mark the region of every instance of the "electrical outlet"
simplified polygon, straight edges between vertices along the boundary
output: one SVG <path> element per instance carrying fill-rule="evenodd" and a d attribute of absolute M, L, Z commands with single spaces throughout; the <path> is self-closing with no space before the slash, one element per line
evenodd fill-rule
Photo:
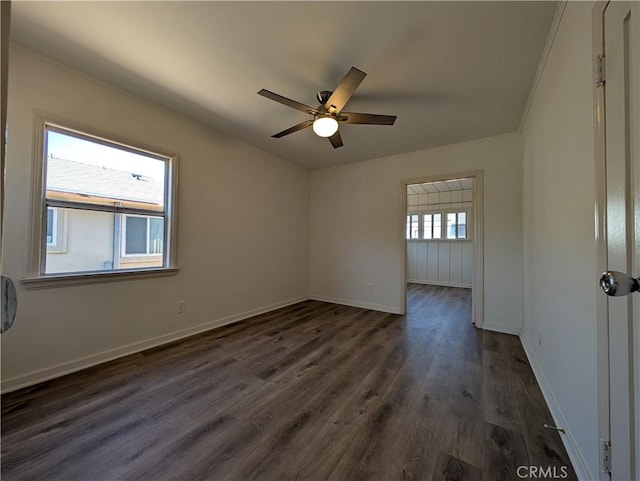
<path fill-rule="evenodd" d="M 285 285 L 284 281 L 280 281 L 279 286 L 279 290 L 282 291 L 284 290 L 285 286 Z"/>
<path fill-rule="evenodd" d="M 181 300 L 177 302 L 177 312 L 178 314 L 185 313 L 186 311 L 186 301 L 182 300 Z"/>
<path fill-rule="evenodd" d="M 541 347 L 543 343 L 543 336 L 541 332 L 539 332 L 538 341 L 538 345 Z"/>

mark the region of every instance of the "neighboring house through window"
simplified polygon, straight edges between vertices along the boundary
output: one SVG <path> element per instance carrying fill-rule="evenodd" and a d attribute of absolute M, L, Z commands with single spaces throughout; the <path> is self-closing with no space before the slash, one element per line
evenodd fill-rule
<path fill-rule="evenodd" d="M 164 235 L 163 234 L 164 227 L 163 219 L 158 217 L 143 216 L 125 215 L 122 228 L 123 236 L 122 234 L 123 255 L 162 255 Z"/>
<path fill-rule="evenodd" d="M 42 169 L 43 183 L 40 247 L 38 275 L 85 273 L 111 271 L 172 268 L 171 247 L 175 241 L 173 237 L 175 221 L 173 213 L 175 158 L 138 147 L 43 121 L 42 125 L 43 143 Z"/>
<path fill-rule="evenodd" d="M 47 247 L 51 247 L 56 245 L 57 241 L 58 212 L 57 208 L 51 207 L 47 207 L 47 214 L 46 243 Z"/>
<path fill-rule="evenodd" d="M 62 253 L 66 252 L 66 218 L 64 210 L 54 207 L 47 207 L 46 226 L 46 250 L 47 254 Z"/>

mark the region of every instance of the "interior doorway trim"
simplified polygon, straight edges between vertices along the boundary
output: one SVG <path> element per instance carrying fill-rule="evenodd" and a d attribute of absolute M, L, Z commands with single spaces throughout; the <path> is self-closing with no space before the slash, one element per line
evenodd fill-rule
<path fill-rule="evenodd" d="M 472 320 L 477 328 L 482 328 L 484 323 L 484 208 L 483 204 L 484 194 L 483 170 L 477 170 L 405 179 L 401 181 L 402 196 L 400 222 L 401 227 L 400 232 L 402 236 L 402 284 L 401 288 L 403 303 L 403 313 L 407 313 L 407 251 L 406 232 L 407 198 L 407 186 L 414 184 L 444 181 L 465 178 L 473 178 L 472 198 L 473 204 L 472 208 L 473 224 L 473 266 L 472 289 Z"/>
<path fill-rule="evenodd" d="M 602 85 L 594 85 L 593 89 L 594 109 L 594 147 L 595 169 L 595 208 L 594 212 L 596 253 L 596 267 L 594 273 L 594 279 L 607 269 L 606 201 L 606 153 L 604 116 L 605 108 L 605 94 Z M 598 293 L 596 301 L 598 396 L 598 438 L 604 440 L 610 440 L 609 397 L 609 349 L 608 326 L 608 309 L 606 296 Z M 592 10 L 592 54 L 594 59 L 604 54 L 604 13 L 609 1 L 597 1 Z M 610 476 L 600 464 L 597 480 L 604 481 L 610 480 Z M 586 461 L 581 463 L 586 467 Z"/>

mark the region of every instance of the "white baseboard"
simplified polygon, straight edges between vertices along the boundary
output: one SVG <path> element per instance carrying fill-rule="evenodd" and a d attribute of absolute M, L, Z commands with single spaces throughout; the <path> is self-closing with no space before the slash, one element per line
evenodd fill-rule
<path fill-rule="evenodd" d="M 551 414 L 556 426 L 561 426 L 565 428 L 566 432 L 561 438 L 577 476 L 579 480 L 589 481 L 599 479 L 592 474 L 586 461 L 575 439 L 563 413 L 551 389 L 551 387 L 533 351 L 526 338 L 520 336 L 523 347 L 536 379 L 540 387 Z"/>
<path fill-rule="evenodd" d="M 396 314 L 400 314 L 403 312 L 399 306 L 394 306 L 380 305 L 372 303 L 363 302 L 355 300 L 348 300 L 329 297 L 325 296 L 315 295 L 310 295 L 308 299 L 314 300 L 355 307 L 391 313 Z"/>
<path fill-rule="evenodd" d="M 486 320 L 482 326 L 482 329 L 501 333 L 515 335 L 519 336 L 521 332 L 521 328 L 515 326 L 503 324 L 492 323 Z"/>
<path fill-rule="evenodd" d="M 306 295 L 272 304 L 184 329 L 142 341 L 137 342 L 95 354 L 89 356 L 25 374 L 2 380 L 1 388 L 2 394 L 10 392 L 93 366 L 181 339 L 203 332 L 294 304 L 309 299 Z"/>
<path fill-rule="evenodd" d="M 429 281 L 412 279 L 408 279 L 407 282 L 412 283 L 428 285 L 432 285 L 448 287 L 454 287 L 465 288 L 472 289 L 472 284 L 453 283 L 449 282 L 433 281 Z"/>

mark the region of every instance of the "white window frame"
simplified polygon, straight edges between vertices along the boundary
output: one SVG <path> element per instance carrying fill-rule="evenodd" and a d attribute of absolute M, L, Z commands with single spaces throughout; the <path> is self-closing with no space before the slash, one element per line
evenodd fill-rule
<path fill-rule="evenodd" d="M 109 133 L 100 132 L 95 129 L 57 118 L 48 114 L 37 114 L 35 121 L 35 138 L 33 178 L 33 202 L 29 259 L 29 273 L 20 281 L 28 288 L 38 288 L 55 287 L 140 278 L 174 275 L 178 272 L 176 255 L 178 155 Z M 147 210 L 127 207 L 86 204 L 80 205 L 71 201 L 46 200 L 47 132 L 50 130 L 132 152 L 149 156 L 165 161 L 165 177 L 164 212 L 151 212 Z M 47 207 L 57 207 L 62 209 L 59 213 L 65 208 L 77 208 L 121 214 L 138 214 L 165 218 L 164 228 L 163 266 L 78 272 L 46 274 L 45 269 L 46 256 L 48 251 L 46 239 Z"/>
<path fill-rule="evenodd" d="M 453 241 L 462 241 L 471 240 L 470 233 L 470 213 L 468 209 L 456 208 L 448 208 L 443 215 L 443 231 L 445 235 L 442 240 Z M 460 224 L 458 221 L 460 212 L 465 214 L 465 231 L 466 236 L 462 238 L 458 236 L 458 231 L 457 226 L 456 229 L 456 238 L 448 238 L 448 214 L 456 214 L 456 226 Z"/>
<path fill-rule="evenodd" d="M 410 235 L 405 239 L 408 240 L 415 241 L 421 239 L 422 235 L 422 223 L 421 218 L 422 214 L 419 212 L 408 212 L 406 222 L 405 235 L 408 234 Z M 418 230 L 417 237 L 411 237 L 412 227 L 409 218 L 414 215 L 418 216 Z"/>
<path fill-rule="evenodd" d="M 472 209 L 468 207 L 447 207 L 439 209 L 425 209 L 417 211 L 411 211 L 407 212 L 407 216 L 417 214 L 419 215 L 419 238 L 406 238 L 406 241 L 415 242 L 464 242 L 473 240 L 473 230 L 471 213 Z M 463 238 L 447 238 L 447 215 L 451 213 L 466 213 L 466 231 L 467 237 Z M 424 239 L 424 215 L 441 214 L 441 238 Z M 406 228 L 407 224 L 405 224 L 405 237 L 406 235 Z"/>
<path fill-rule="evenodd" d="M 427 241 L 436 241 L 443 240 L 442 234 L 444 230 L 443 219 L 442 212 L 438 211 L 431 211 L 422 211 L 420 214 L 421 229 L 421 233 L 420 240 Z M 432 216 L 431 231 L 431 238 L 425 238 L 425 225 L 424 218 L 427 214 Z M 434 215 L 440 215 L 440 237 L 433 237 L 435 224 L 434 219 Z"/>

